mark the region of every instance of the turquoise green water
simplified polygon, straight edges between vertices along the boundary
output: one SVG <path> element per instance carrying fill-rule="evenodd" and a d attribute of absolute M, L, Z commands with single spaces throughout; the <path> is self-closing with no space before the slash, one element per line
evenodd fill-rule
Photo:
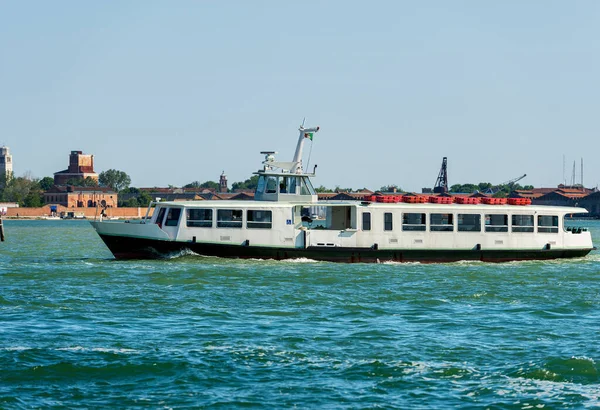
<path fill-rule="evenodd" d="M 133 408 L 137 407 L 166 408 L 204 407 L 217 408 L 510 408 L 519 409 L 600 407 L 600 254 L 597 250 L 584 259 L 545 262 L 433 264 L 339 264 L 304 261 L 239 261 L 189 255 L 162 261 L 115 261 L 86 221 L 5 221 L 7 242 L 0 243 L 0 408 Z M 597 248 L 600 240 L 600 222 L 586 221 L 579 224 L 591 227 Z"/>

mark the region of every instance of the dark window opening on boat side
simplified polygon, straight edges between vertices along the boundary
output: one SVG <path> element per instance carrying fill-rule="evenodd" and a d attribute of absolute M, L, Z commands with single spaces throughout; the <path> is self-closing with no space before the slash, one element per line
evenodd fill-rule
<path fill-rule="evenodd" d="M 217 212 L 217 227 L 226 228 L 242 228 L 242 223 L 243 211 L 240 209 L 218 209 Z"/>
<path fill-rule="evenodd" d="M 485 232 L 508 232 L 508 215 L 502 214 L 485 214 Z"/>
<path fill-rule="evenodd" d="M 402 216 L 402 231 L 426 231 L 426 213 L 404 213 Z"/>
<path fill-rule="evenodd" d="M 533 215 L 512 215 L 512 232 L 534 232 L 534 219 Z"/>
<path fill-rule="evenodd" d="M 458 232 L 481 232 L 481 214 L 458 214 Z"/>
<path fill-rule="evenodd" d="M 166 209 L 167 208 L 160 208 L 157 216 L 155 222 L 157 224 L 162 228 L 162 225 Z"/>
<path fill-rule="evenodd" d="M 213 209 L 187 209 L 187 227 L 205 227 L 209 228 L 212 227 L 213 213 Z"/>
<path fill-rule="evenodd" d="M 438 231 L 453 232 L 453 214 L 444 213 L 446 214 L 430 214 L 430 231 L 434 231 L 434 232 Z"/>
<path fill-rule="evenodd" d="M 558 233 L 558 229 L 559 223 L 558 216 L 538 215 L 538 233 Z"/>
<path fill-rule="evenodd" d="M 247 228 L 254 229 L 272 229 L 272 211 L 268 210 L 247 210 Z"/>
<path fill-rule="evenodd" d="M 391 231 L 393 228 L 393 217 L 392 213 L 384 213 L 384 231 Z"/>
<path fill-rule="evenodd" d="M 176 226 L 178 225 L 181 213 L 181 208 L 169 208 L 165 222 L 165 226 Z"/>
<path fill-rule="evenodd" d="M 369 212 L 363 212 L 362 215 L 362 230 L 365 231 L 370 231 L 371 229 L 371 213 Z"/>

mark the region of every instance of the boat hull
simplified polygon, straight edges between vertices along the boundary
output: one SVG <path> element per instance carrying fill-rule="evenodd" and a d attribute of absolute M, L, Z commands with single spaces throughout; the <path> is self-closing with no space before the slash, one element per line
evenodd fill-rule
<path fill-rule="evenodd" d="M 517 249 L 489 250 L 482 249 L 464 250 L 440 249 L 398 249 L 394 250 L 365 248 L 323 247 L 293 248 L 253 246 L 207 243 L 182 242 L 100 234 L 100 236 L 110 250 L 117 259 L 158 259 L 167 258 L 185 252 L 192 252 L 199 255 L 229 258 L 256 259 L 272 259 L 276 260 L 305 258 L 320 261 L 326 261 L 346 263 L 368 263 L 392 261 L 401 262 L 440 263 L 463 261 L 501 262 L 527 260 L 544 260 L 566 258 L 584 257 L 592 250 L 591 248 L 573 249 L 551 249 L 527 250 Z"/>

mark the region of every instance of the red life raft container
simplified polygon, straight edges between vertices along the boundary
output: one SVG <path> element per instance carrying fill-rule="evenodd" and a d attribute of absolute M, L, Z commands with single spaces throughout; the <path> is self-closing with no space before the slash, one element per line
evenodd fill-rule
<path fill-rule="evenodd" d="M 531 199 L 527 198 L 508 198 L 508 204 L 513 205 L 530 205 L 531 203 Z"/>
<path fill-rule="evenodd" d="M 429 199 L 429 196 L 416 196 L 406 195 L 402 197 L 402 201 L 406 203 L 427 203 Z"/>
<path fill-rule="evenodd" d="M 452 197 L 438 196 L 431 196 L 429 197 L 429 201 L 430 203 L 443 204 L 451 204 L 454 202 L 454 198 Z"/>
<path fill-rule="evenodd" d="M 494 205 L 503 205 L 507 203 L 507 198 L 502 198 L 486 197 L 482 197 L 481 199 L 481 203 L 485 204 Z"/>
<path fill-rule="evenodd" d="M 457 197 L 456 196 L 455 201 L 457 204 L 479 204 L 480 202 L 480 198 L 476 197 Z"/>

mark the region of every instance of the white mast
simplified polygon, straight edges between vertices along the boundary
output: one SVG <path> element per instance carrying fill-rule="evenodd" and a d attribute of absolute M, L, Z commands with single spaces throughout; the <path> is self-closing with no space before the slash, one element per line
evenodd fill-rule
<path fill-rule="evenodd" d="M 314 133 L 318 132 L 320 128 L 319 126 L 311 128 L 306 128 L 306 129 L 302 126 L 300 126 L 299 131 L 299 137 L 295 153 L 292 162 L 296 164 L 295 173 L 303 173 L 302 164 L 302 154 L 304 142 L 306 138 L 308 138 L 307 134 Z"/>

